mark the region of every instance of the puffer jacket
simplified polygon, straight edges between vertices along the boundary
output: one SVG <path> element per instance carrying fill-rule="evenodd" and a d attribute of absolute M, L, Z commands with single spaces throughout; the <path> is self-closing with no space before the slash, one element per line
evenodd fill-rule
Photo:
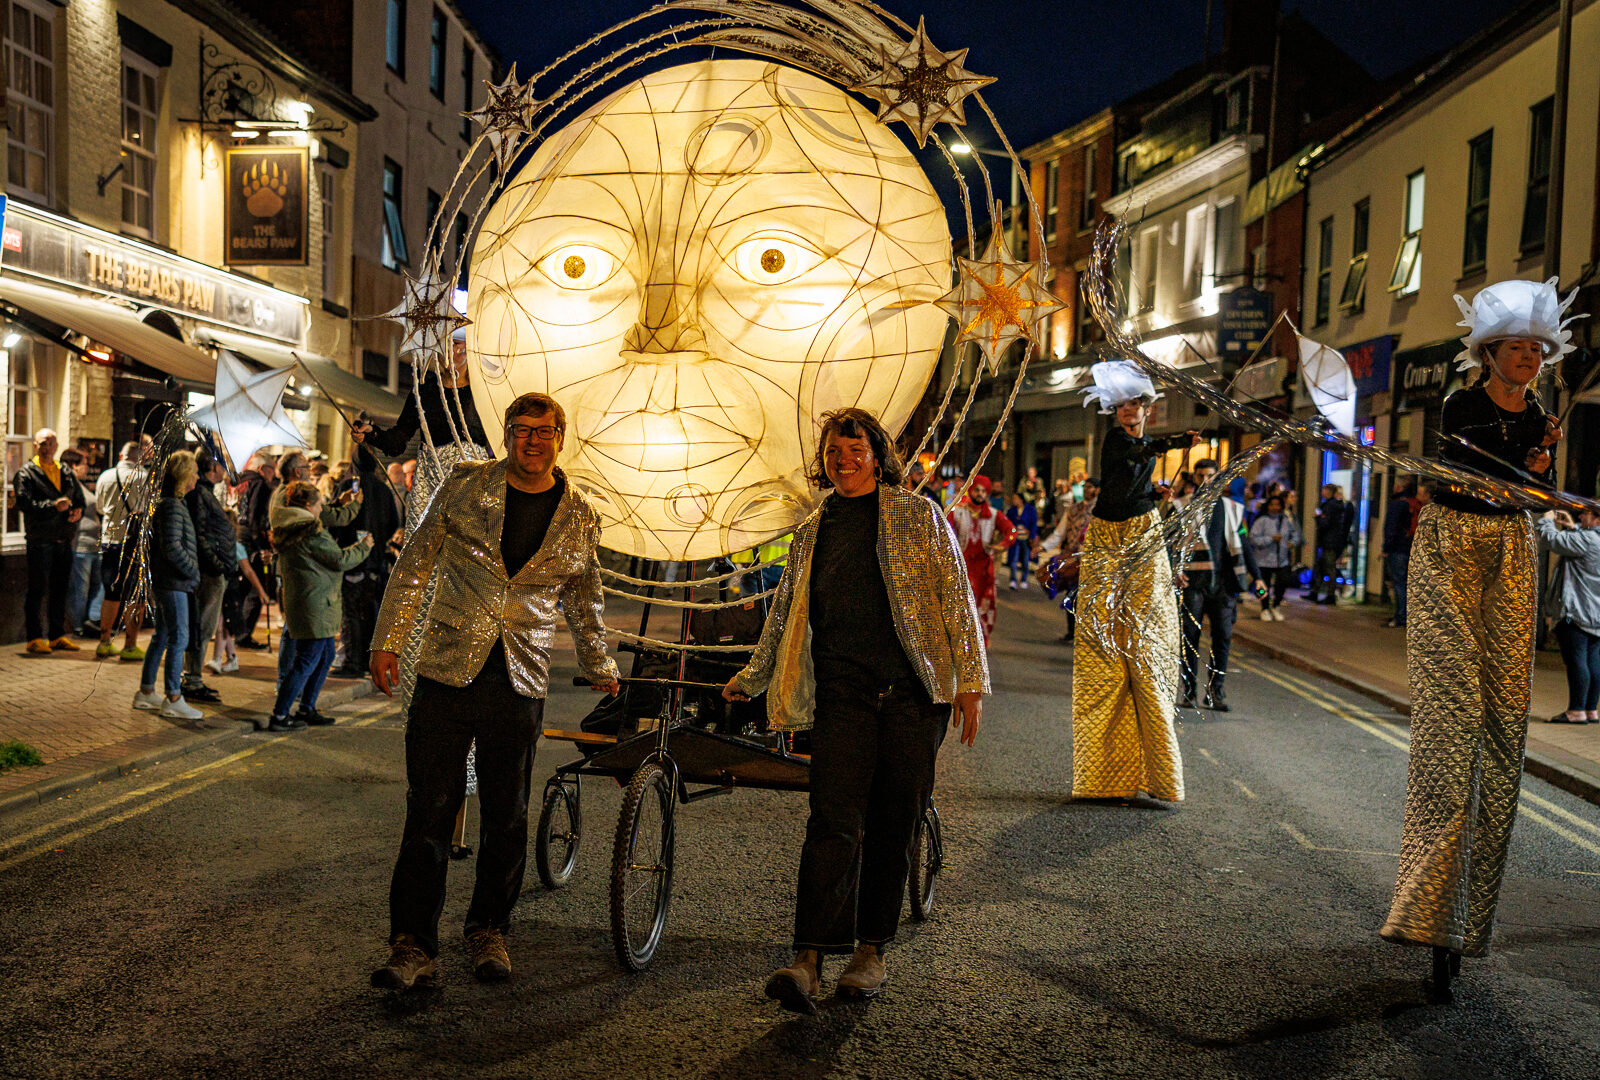
<path fill-rule="evenodd" d="M 196 485 L 184 499 L 196 529 L 200 567 L 204 576 L 213 577 L 226 575 L 235 563 L 234 548 L 236 533 L 234 527 L 229 523 L 222 506 L 209 484 L 202 482 Z"/>
<path fill-rule="evenodd" d="M 364 544 L 357 543 L 341 549 L 319 519 L 300 507 L 280 506 L 273 510 L 271 516 L 271 541 L 277 553 L 277 568 L 282 584 L 286 634 L 298 640 L 336 637 L 341 627 L 343 573 L 361 563 L 370 552 Z"/>
<path fill-rule="evenodd" d="M 153 512 L 149 550 L 149 561 L 153 588 L 162 591 L 194 592 L 199 587 L 201 572 L 199 562 L 197 536 L 191 516 L 182 499 L 170 495 L 160 499 Z"/>

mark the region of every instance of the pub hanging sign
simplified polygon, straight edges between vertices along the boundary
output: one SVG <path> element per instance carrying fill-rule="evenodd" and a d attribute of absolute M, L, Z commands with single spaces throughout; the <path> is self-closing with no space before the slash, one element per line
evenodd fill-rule
<path fill-rule="evenodd" d="M 225 201 L 226 265 L 305 265 L 308 261 L 308 206 L 309 148 L 285 146 L 281 147 L 230 147 L 226 152 L 227 195 Z"/>

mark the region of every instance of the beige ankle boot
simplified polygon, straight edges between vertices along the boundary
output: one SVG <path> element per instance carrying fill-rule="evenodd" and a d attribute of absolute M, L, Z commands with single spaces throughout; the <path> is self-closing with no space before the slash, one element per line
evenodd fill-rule
<path fill-rule="evenodd" d="M 800 949 L 790 966 L 778 970 L 770 977 L 765 990 L 767 996 L 776 1000 L 786 1009 L 812 1016 L 816 1013 L 815 998 L 820 989 L 820 953 L 814 949 Z"/>
<path fill-rule="evenodd" d="M 886 981 L 886 969 L 882 952 L 877 946 L 858 943 L 848 967 L 837 981 L 837 991 L 840 996 L 864 998 L 876 997 Z"/>

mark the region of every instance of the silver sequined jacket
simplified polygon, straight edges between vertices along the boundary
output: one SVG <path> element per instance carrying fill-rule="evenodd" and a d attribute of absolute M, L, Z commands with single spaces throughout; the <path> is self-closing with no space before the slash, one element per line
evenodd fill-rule
<path fill-rule="evenodd" d="M 410 537 L 391 576 L 370 648 L 400 654 L 414 622 L 423 618 L 423 643 L 415 673 L 452 686 L 465 686 L 479 673 L 497 639 L 504 638 L 508 670 L 515 690 L 524 697 L 541 698 L 547 695 L 549 658 L 559 603 L 573 638 L 582 673 L 596 682 L 617 678 L 618 668 L 606 651 L 602 590 L 596 548 L 599 535 L 599 516 L 572 484 L 567 485 L 540 548 L 514 578 L 509 579 L 499 551 L 505 511 L 506 462 L 460 462 L 441 486 L 423 522 Z M 422 611 L 429 576 L 437 578 L 431 607 Z"/>
<path fill-rule="evenodd" d="M 987 658 L 967 571 L 948 522 L 931 501 L 897 486 L 879 485 L 878 558 L 900 643 L 934 702 L 949 703 L 957 693 L 990 692 Z M 774 728 L 792 730 L 811 727 L 816 694 L 809 617 L 812 559 L 821 513 L 820 507 L 797 528 L 790 556 L 757 647 L 749 664 L 734 678 L 752 696 L 767 690 L 769 719 Z"/>

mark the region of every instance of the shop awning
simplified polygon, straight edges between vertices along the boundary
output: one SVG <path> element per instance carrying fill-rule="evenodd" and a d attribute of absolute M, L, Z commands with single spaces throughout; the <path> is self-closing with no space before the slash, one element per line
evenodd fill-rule
<path fill-rule="evenodd" d="M 282 368 L 295 365 L 297 354 L 335 403 L 349 411 L 364 411 L 373 419 L 391 422 L 397 419 L 404 405 L 403 398 L 340 367 L 329 359 L 305 354 L 287 347 L 242 335 L 207 329 L 203 332 L 209 341 L 246 359 L 267 367 Z M 307 390 L 317 390 L 314 385 Z"/>
<path fill-rule="evenodd" d="M 0 277 L 0 299 L 24 313 L 84 335 L 125 355 L 182 380 L 209 386 L 215 381 L 215 362 L 211 356 L 143 322 L 132 309 L 9 276 Z"/>

